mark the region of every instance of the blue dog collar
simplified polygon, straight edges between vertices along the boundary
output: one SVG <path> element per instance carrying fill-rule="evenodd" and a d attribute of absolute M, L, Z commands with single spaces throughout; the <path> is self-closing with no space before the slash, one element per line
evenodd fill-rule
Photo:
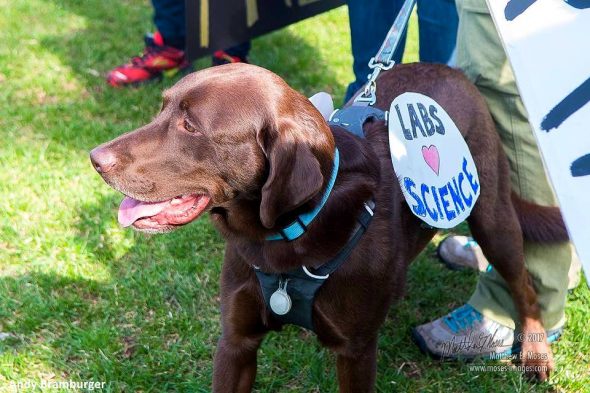
<path fill-rule="evenodd" d="M 278 234 L 271 235 L 266 238 L 267 241 L 283 240 L 291 241 L 296 239 L 305 233 L 308 225 L 312 222 L 319 213 L 327 201 L 334 186 L 337 176 L 339 168 L 339 149 L 335 149 L 333 170 L 328 184 L 320 202 L 312 211 L 299 215 L 296 220 L 286 227 L 280 230 Z"/>

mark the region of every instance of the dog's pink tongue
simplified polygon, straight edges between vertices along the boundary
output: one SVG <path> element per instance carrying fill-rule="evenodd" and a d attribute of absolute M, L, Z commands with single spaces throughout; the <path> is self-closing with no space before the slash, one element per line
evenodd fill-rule
<path fill-rule="evenodd" d="M 169 201 L 150 203 L 138 201 L 129 197 L 125 197 L 120 205 L 118 213 L 118 220 L 121 226 L 127 227 L 134 223 L 137 220 L 143 217 L 148 217 L 153 216 L 161 212 L 169 203 Z"/>

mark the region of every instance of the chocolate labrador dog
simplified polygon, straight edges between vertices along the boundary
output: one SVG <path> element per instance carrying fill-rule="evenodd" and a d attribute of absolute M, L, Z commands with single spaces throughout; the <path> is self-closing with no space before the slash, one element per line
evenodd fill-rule
<path fill-rule="evenodd" d="M 307 98 L 292 89 L 278 75 L 253 65 L 233 64 L 206 69 L 186 76 L 163 94 L 162 110 L 151 123 L 95 148 L 91 153 L 92 164 L 108 184 L 125 195 L 119 211 L 119 223 L 146 232 L 167 232 L 189 223 L 207 211 L 227 242 L 221 278 L 222 335 L 215 354 L 213 390 L 217 392 L 250 392 L 255 379 L 257 351 L 267 331 L 282 327 L 282 322 L 267 307 L 256 272 L 285 273 L 301 267 L 318 268 L 339 253 L 348 242 L 367 201 L 374 200 L 374 215 L 367 229 L 341 266 L 326 279 L 313 300 L 313 325 L 319 341 L 337 354 L 338 380 L 341 392 L 366 392 L 374 390 L 378 332 L 393 301 L 403 296 L 407 266 L 436 234 L 411 213 L 392 168 L 387 128 L 382 120 L 365 123 L 363 139 L 339 127 L 331 127 Z M 544 332 L 536 294 L 523 262 L 523 237 L 544 242 L 565 240 L 567 235 L 558 209 L 541 207 L 520 200 L 511 192 L 509 166 L 486 105 L 476 89 L 460 72 L 441 65 L 414 64 L 398 65 L 379 77 L 376 107 L 387 110 L 394 97 L 409 91 L 430 96 L 445 108 L 465 138 L 478 169 L 481 195 L 468 220 L 473 235 L 494 267 L 507 282 L 520 315 L 520 327 L 525 335 L 523 351 L 542 355 L 523 362 L 553 368 L 549 344 L 525 339 Z M 267 240 L 302 215 L 325 203 L 301 236 L 293 240 Z M 323 200 L 334 170 L 336 150 L 339 154 L 338 174 L 327 199 Z M 547 379 L 549 371 L 536 371 L 537 377 Z"/>

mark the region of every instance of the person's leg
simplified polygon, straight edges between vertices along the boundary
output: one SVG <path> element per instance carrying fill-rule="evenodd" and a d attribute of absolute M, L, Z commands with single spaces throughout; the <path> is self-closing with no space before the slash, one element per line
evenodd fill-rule
<path fill-rule="evenodd" d="M 355 81 L 351 83 L 348 87 L 345 98 L 345 102 L 349 100 L 366 82 L 370 71 L 368 64 L 371 58 L 376 55 L 385 38 L 403 3 L 401 0 L 348 0 L 349 18 L 353 59 L 353 70 L 355 77 Z M 393 58 L 396 63 L 400 63 L 404 50 L 406 37 L 404 32 L 401 42 L 394 54 Z"/>
<path fill-rule="evenodd" d="M 454 0 L 417 0 L 417 10 L 419 25 L 419 37 L 420 61 L 425 62 L 448 64 L 455 49 L 457 37 L 458 20 L 458 16 Z"/>
<path fill-rule="evenodd" d="M 154 79 L 161 79 L 163 74 L 172 74 L 189 69 L 190 65 L 185 56 L 185 11 L 184 0 L 152 0 L 154 11 L 154 19 L 157 29 L 155 33 L 145 35 L 145 47 L 142 56 L 135 56 L 128 62 L 116 67 L 107 74 L 107 82 L 114 87 L 120 87 L 141 84 Z"/>
<path fill-rule="evenodd" d="M 556 205 L 556 200 L 546 177 L 539 151 L 531 128 L 528 122 L 527 114 L 519 95 L 515 80 L 494 25 L 484 0 L 466 0 L 457 2 L 461 20 L 458 45 L 457 60 L 458 65 L 477 86 L 485 98 L 496 125 L 511 165 L 511 181 L 514 190 L 523 198 L 541 205 Z M 525 242 L 525 261 L 538 293 L 545 329 L 552 329 L 563 326 L 565 304 L 568 282 L 568 272 L 572 256 L 570 245 L 566 243 L 555 245 L 543 245 Z M 505 282 L 498 276 L 497 271 L 493 270 L 481 275 L 476 291 L 468 302 L 484 315 L 510 327 L 515 328 L 516 312 Z"/>
<path fill-rule="evenodd" d="M 245 42 L 234 46 L 227 49 L 226 50 L 227 53 L 231 56 L 235 56 L 244 59 L 246 59 L 248 55 L 251 48 L 251 44 L 250 40 Z"/>
<path fill-rule="evenodd" d="M 163 74 L 172 74 L 190 69 L 190 64 L 185 57 L 185 40 L 186 36 L 185 23 L 185 0 L 152 0 L 154 11 L 154 22 L 157 29 L 156 33 L 146 35 L 144 52 L 142 56 L 134 57 L 127 63 L 116 67 L 107 74 L 107 82 L 114 87 L 137 85 L 152 80 L 162 78 Z M 251 44 L 246 42 L 224 51 L 218 51 L 213 57 L 213 65 L 245 61 Z"/>
<path fill-rule="evenodd" d="M 572 290 L 576 288 L 579 284 L 581 280 L 582 266 L 576 251 L 572 244 L 572 260 L 568 274 L 568 290 Z"/>
<path fill-rule="evenodd" d="M 555 205 L 556 201 L 546 177 L 535 139 L 527 119 L 527 114 L 518 93 L 514 77 L 484 0 L 458 0 L 459 26 L 457 49 L 457 64 L 476 85 L 486 100 L 500 136 L 511 167 L 511 181 L 513 189 L 524 199 L 543 205 Z M 413 332 L 415 340 L 425 352 L 444 357 L 448 344 L 464 338 L 470 342 L 471 338 L 485 335 L 494 338 L 497 348 L 479 348 L 482 355 L 493 353 L 509 353 L 514 341 L 514 329 L 521 328 L 514 322 L 519 320 L 508 287 L 495 268 L 480 275 L 477 287 L 468 304 L 435 321 L 417 327 Z M 558 338 L 564 323 L 564 312 L 568 282 L 568 271 L 572 257 L 570 243 L 543 245 L 525 242 L 524 247 L 525 264 L 532 278 L 537 294 L 542 318 L 547 334 L 546 341 L 551 342 Z M 451 354 L 454 358 L 469 357 L 477 350 L 465 348 Z"/>
<path fill-rule="evenodd" d="M 212 64 L 213 66 L 239 62 L 248 62 L 247 58 L 251 47 L 251 41 L 246 41 L 246 42 L 236 45 L 225 50 L 219 50 L 214 53 L 212 59 Z"/>
<path fill-rule="evenodd" d="M 164 39 L 165 45 L 184 50 L 185 46 L 186 29 L 185 24 L 185 0 L 152 0 L 152 4 L 154 9 L 154 22 L 158 30 Z"/>
<path fill-rule="evenodd" d="M 152 0 L 154 11 L 154 22 L 158 30 L 163 37 L 165 44 L 180 49 L 185 50 L 185 44 L 186 31 L 185 22 L 185 0 Z M 222 61 L 225 62 L 235 62 L 238 58 L 240 62 L 246 60 L 251 47 L 250 41 L 245 42 L 231 47 L 221 52 L 232 57 L 234 61 Z"/>
<path fill-rule="evenodd" d="M 505 93 L 486 87 L 478 86 L 486 99 L 500 135 L 511 165 L 512 173 L 511 177 L 513 189 L 524 199 L 543 205 L 556 205 L 556 200 L 546 177 L 535 139 L 527 119 L 526 113 L 519 96 Z M 541 245 L 525 241 L 525 263 L 535 283 L 544 322 L 546 329 L 553 329 L 564 325 L 564 311 L 568 285 L 568 273 L 572 255 L 570 245 L 566 243 L 555 245 Z M 480 276 L 477 289 L 468 302 L 485 315 L 507 326 L 514 327 L 516 312 L 504 280 L 500 278 L 496 271 L 492 270 Z"/>
<path fill-rule="evenodd" d="M 475 240 L 470 237 L 459 235 L 449 235 L 438 244 L 436 252 L 440 261 L 451 270 L 463 270 L 467 269 L 478 270 L 482 272 L 492 269 L 492 267 Z M 578 286 L 581 280 L 581 263 L 572 244 L 572 259 L 568 275 L 568 290 L 573 290 Z"/>

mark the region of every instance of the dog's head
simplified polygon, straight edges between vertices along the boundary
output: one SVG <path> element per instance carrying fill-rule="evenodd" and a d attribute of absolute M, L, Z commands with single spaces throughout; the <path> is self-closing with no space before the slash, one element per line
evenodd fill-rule
<path fill-rule="evenodd" d="M 126 196 L 119 209 L 119 220 L 122 225 L 149 232 L 166 232 L 193 221 L 205 211 L 212 210 L 230 221 L 240 201 L 257 207 L 255 222 L 245 223 L 272 229 L 282 216 L 300 207 L 317 195 L 326 183 L 332 168 L 334 140 L 325 120 L 308 99 L 292 89 L 278 76 L 259 67 L 242 64 L 233 64 L 212 68 L 188 75 L 164 93 L 161 111 L 152 122 L 93 149 L 90 155 L 93 165 L 107 183 Z"/>

